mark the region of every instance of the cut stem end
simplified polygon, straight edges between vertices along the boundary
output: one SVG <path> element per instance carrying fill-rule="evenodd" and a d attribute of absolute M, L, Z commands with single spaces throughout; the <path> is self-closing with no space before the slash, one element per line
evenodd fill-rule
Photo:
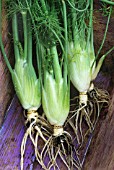
<path fill-rule="evenodd" d="M 53 132 L 54 137 L 55 136 L 59 136 L 63 134 L 63 126 L 58 126 L 54 125 Z"/>
<path fill-rule="evenodd" d="M 79 95 L 79 104 L 82 105 L 82 104 L 87 105 L 88 98 L 86 90 L 85 92 L 80 92 Z"/>

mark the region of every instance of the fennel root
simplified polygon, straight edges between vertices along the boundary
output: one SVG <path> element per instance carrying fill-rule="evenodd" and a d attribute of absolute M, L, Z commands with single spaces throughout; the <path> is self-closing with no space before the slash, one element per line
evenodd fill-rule
<path fill-rule="evenodd" d="M 76 168 L 76 169 L 80 169 L 80 162 L 77 155 L 76 150 L 73 145 L 72 143 L 72 139 L 71 135 L 67 132 L 62 129 L 62 127 L 59 128 L 58 132 L 60 132 L 59 130 L 61 129 L 63 130 L 62 134 L 58 133 L 54 134 L 51 134 L 44 146 L 42 150 L 40 155 L 41 157 L 41 161 L 43 164 L 43 165 L 41 164 L 42 168 L 46 170 L 51 170 L 53 168 L 55 170 L 59 170 L 61 169 L 59 160 L 60 161 L 62 161 L 66 169 L 67 168 L 68 170 L 72 170 Z M 76 160 L 73 156 L 75 151 L 75 154 Z M 46 161 L 48 157 L 48 162 L 46 165 Z M 56 130 L 57 131 L 57 126 L 56 128 L 54 127 Z M 44 164 L 45 162 L 45 167 L 44 168 Z M 53 131 L 54 132 L 55 132 L 54 128 Z"/>
<path fill-rule="evenodd" d="M 79 107 L 79 108 L 73 111 L 71 111 L 72 113 L 71 112 L 72 116 L 71 114 L 69 119 L 68 117 L 68 121 L 67 121 L 70 125 L 74 132 L 76 136 L 76 141 L 77 139 L 78 144 L 82 144 L 84 140 L 84 136 L 85 136 L 83 133 L 87 133 L 88 134 L 87 132 L 92 132 L 93 126 L 93 122 L 91 120 L 91 115 L 93 112 L 93 107 L 92 103 L 90 103 L 86 105 L 85 104 L 81 106 L 80 104 Z M 85 122 L 87 126 L 85 127 L 85 125 L 83 128 L 83 125 Z M 85 128 L 88 130 L 85 132 Z"/>
<path fill-rule="evenodd" d="M 107 91 L 105 90 L 99 89 L 94 87 L 93 84 L 92 85 L 89 92 L 87 93 L 87 97 L 85 93 L 83 94 L 81 94 L 81 99 L 79 95 L 79 97 L 76 97 L 72 100 L 78 100 L 79 105 L 74 104 L 70 105 L 74 108 L 73 109 L 70 114 L 68 118 L 67 122 L 73 130 L 76 136 L 76 141 L 78 142 L 79 146 L 82 146 L 83 143 L 85 138 L 86 138 L 88 134 L 92 133 L 94 129 L 96 124 L 99 117 L 100 111 L 104 105 L 105 106 L 107 107 L 110 99 L 109 100 L 109 95 Z"/>
<path fill-rule="evenodd" d="M 30 137 L 30 141 L 31 140 L 34 147 L 36 159 L 40 165 L 41 163 L 43 168 L 43 162 L 41 160 L 40 151 L 39 153 L 38 146 L 38 139 L 39 137 L 46 143 L 47 140 L 46 139 L 47 135 L 49 138 L 49 132 L 46 127 L 47 125 L 45 118 L 37 114 L 39 113 L 34 110 L 31 110 L 27 112 L 25 124 L 28 126 L 29 124 L 29 126 L 26 131 L 22 140 L 21 147 L 21 163 L 20 161 L 21 170 L 25 169 L 23 168 L 24 162 L 24 156 L 26 144 L 28 137 Z M 49 129 L 49 126 L 48 127 Z"/>
<path fill-rule="evenodd" d="M 108 105 L 110 101 L 110 97 L 109 93 L 105 90 L 97 88 L 92 89 L 94 90 L 89 91 L 89 93 L 88 93 L 91 99 L 92 97 L 93 99 L 93 100 L 99 103 L 106 104 Z"/>

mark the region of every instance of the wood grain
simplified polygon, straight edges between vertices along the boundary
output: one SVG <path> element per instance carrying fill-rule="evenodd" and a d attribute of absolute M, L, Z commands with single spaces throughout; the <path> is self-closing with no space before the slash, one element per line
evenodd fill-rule
<path fill-rule="evenodd" d="M 11 100 L 13 93 L 13 87 L 10 75 L 6 66 L 3 59 L 2 55 L 0 53 L 0 126 L 3 121 L 4 115 L 5 114 L 4 124 L 0 130 L 0 170 L 20 170 L 20 147 L 23 135 L 25 130 L 22 109 L 17 99 L 14 99 L 13 103 L 7 113 L 5 111 L 7 107 Z M 101 71 L 98 76 L 96 80 L 96 85 L 103 88 L 108 90 L 111 95 L 111 101 L 108 113 L 104 112 L 100 117 L 99 122 L 98 122 L 94 133 L 92 142 L 87 155 L 83 169 L 84 170 L 114 170 L 114 57 L 113 52 L 106 58 L 103 66 Z M 95 51 L 97 51 L 103 36 L 104 31 L 107 17 L 102 16 L 102 14 L 98 11 L 99 5 L 98 1 L 94 1 L 96 10 L 95 12 L 94 31 L 95 35 L 94 36 L 95 47 Z M 24 166 L 26 170 L 31 169 L 36 169 L 40 170 L 42 168 L 35 162 L 33 147 L 29 139 L 27 143 L 25 158 L 24 161 L 25 161 Z M 110 48 L 114 45 L 114 16 L 112 16 L 108 32 L 106 41 L 102 50 L 101 55 L 103 54 Z M 5 14 L 3 9 L 3 27 L 2 31 L 3 35 L 3 40 L 5 45 L 5 49 L 8 55 L 12 59 L 12 53 L 10 44 L 10 40 L 8 38 L 8 27 L 7 22 L 4 18 Z M 62 165 L 60 169 L 62 170 Z"/>
<path fill-rule="evenodd" d="M 111 54 L 107 56 L 102 67 L 102 69 L 96 80 L 96 85 L 100 87 L 105 89 L 105 88 L 110 92 L 111 98 L 111 102 L 109 108 L 108 113 L 104 112 L 100 117 L 99 121 L 96 127 L 91 145 L 89 149 L 83 169 L 84 170 L 114 170 L 114 53 L 112 52 Z M 96 52 L 100 44 L 100 42 L 102 38 L 105 27 L 104 27 L 106 23 L 107 17 L 102 16 L 102 13 L 98 10 L 95 14 L 98 20 L 97 21 L 94 25 L 94 29 L 95 37 L 94 35 L 95 45 Z M 107 36 L 104 46 L 101 52 L 101 56 L 102 55 L 109 49 L 113 46 L 114 46 L 114 13 L 111 18 Z M 96 4 L 96 9 L 98 9 L 98 4 L 100 3 Z"/>
<path fill-rule="evenodd" d="M 13 96 L 14 92 L 12 84 L 12 82 L 10 74 L 4 60 L 0 50 L 0 128 L 2 124 L 4 119 L 4 114 L 7 108 L 10 103 Z M 9 28 L 8 23 L 5 16 L 4 2 L 3 0 L 2 15 L 2 37 L 6 53 L 11 63 L 12 63 L 12 56 L 13 56 L 11 48 L 11 41 L 8 37 L 8 32 Z"/>

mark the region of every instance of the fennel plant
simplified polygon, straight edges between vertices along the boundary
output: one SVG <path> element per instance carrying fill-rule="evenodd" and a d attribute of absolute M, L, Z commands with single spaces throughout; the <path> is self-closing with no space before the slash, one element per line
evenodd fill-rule
<path fill-rule="evenodd" d="M 78 90 L 79 94 L 79 103 L 78 105 L 73 112 L 73 114 L 70 118 L 70 120 L 75 117 L 75 127 L 75 131 L 77 138 L 78 143 L 84 142 L 83 141 L 83 134 L 82 129 L 83 121 L 84 119 L 88 127 L 86 132 L 84 132 L 84 138 L 88 132 L 92 132 L 96 123 L 100 111 L 100 107 L 99 103 L 106 103 L 110 100 L 109 99 L 108 93 L 102 90 L 98 90 L 94 87 L 93 82 L 97 76 L 104 60 L 107 55 L 114 49 L 114 47 L 111 49 L 98 60 L 98 57 L 105 41 L 111 14 L 112 7 L 110 7 L 110 11 L 107 22 L 106 28 L 102 42 L 97 54 L 96 55 L 94 51 L 93 30 L 93 0 L 88 1 L 88 5 L 85 0 L 84 2 L 83 0 L 83 4 L 81 0 L 77 3 L 73 0 L 69 3 L 68 9 L 69 13 L 68 24 L 68 34 L 69 40 L 68 49 L 69 67 L 70 77 L 71 81 L 76 89 Z M 71 122 L 69 120 L 69 123 L 73 126 Z M 77 10 L 80 9 L 82 10 Z"/>
<path fill-rule="evenodd" d="M 13 39 L 14 49 L 15 63 L 14 70 L 11 66 L 9 62 L 5 52 L 4 47 L 2 40 L 2 36 L 0 33 L 0 42 L 1 50 L 3 54 L 5 60 L 11 74 L 13 83 L 15 88 L 15 90 L 20 102 L 22 105 L 24 109 L 29 110 L 37 110 L 41 104 L 41 93 L 40 82 L 36 75 L 35 70 L 33 66 L 32 59 L 32 35 L 31 22 L 29 18 L 28 20 L 28 13 L 26 8 L 25 10 L 24 4 L 22 5 L 19 4 L 14 1 L 5 1 L 9 4 L 6 4 L 13 9 L 9 8 L 11 14 L 10 15 L 12 18 L 12 29 Z M 22 24 L 23 26 L 23 37 L 24 41 L 23 44 L 19 38 L 19 32 L 18 23 L 19 25 L 17 18 L 17 13 L 18 15 L 20 14 L 22 18 L 20 25 Z M 0 20 L 2 21 L 2 17 Z"/>
<path fill-rule="evenodd" d="M 69 144 L 72 143 L 72 138 L 70 134 L 64 130 L 64 125 L 69 113 L 70 105 L 70 84 L 68 72 L 68 59 L 67 55 L 68 55 L 67 18 L 66 7 L 65 1 L 61 1 L 56 2 L 53 0 L 52 1 L 42 0 L 40 1 L 34 0 L 32 8 L 27 7 L 31 10 L 29 11 L 33 19 L 34 31 L 36 42 L 40 42 L 36 46 L 38 54 L 41 58 L 42 78 L 41 76 L 42 92 L 42 105 L 44 113 L 47 119 L 51 126 L 51 132 L 40 154 L 41 158 L 40 164 L 45 169 L 57 168 L 59 170 L 60 166 L 57 162 L 58 156 L 69 170 L 72 167 L 79 167 L 79 165 L 75 159 L 73 159 L 72 152 L 72 146 Z M 45 162 L 47 155 L 49 159 L 49 163 L 45 165 Z M 67 153 L 70 155 L 67 157 Z M 67 148 L 64 146 L 67 145 Z M 48 124 L 47 127 L 48 129 Z"/>
<path fill-rule="evenodd" d="M 3 56 L 9 70 L 10 71 L 15 91 L 22 106 L 27 113 L 26 116 L 26 120 L 25 125 L 29 125 L 22 140 L 21 149 L 21 170 L 23 170 L 23 158 L 25 150 L 26 142 L 29 135 L 31 137 L 30 138 L 35 148 L 37 148 L 37 141 L 39 134 L 43 139 L 45 142 L 45 138 L 44 138 L 38 125 L 39 123 L 39 116 L 36 110 L 40 107 L 41 103 L 41 87 L 40 72 L 39 74 L 39 78 L 36 77 L 38 77 L 36 73 L 34 68 L 32 59 L 33 55 L 33 42 L 32 31 L 33 33 L 32 25 L 32 21 L 29 14 L 26 4 L 24 1 L 18 1 L 10 0 L 12 1 L 6 0 L 6 4 L 8 8 L 8 14 L 12 21 L 12 33 L 14 49 L 15 63 L 14 68 L 12 68 L 5 51 L 4 46 L 2 39 L 2 1 L 0 0 L 0 45 Z M 38 154 L 38 153 L 36 149 L 35 150 L 36 158 Z M 21 33 L 20 35 L 20 30 L 22 27 Z M 22 38 L 20 38 L 21 36 L 22 34 Z M 30 5 L 30 0 L 29 3 Z"/>

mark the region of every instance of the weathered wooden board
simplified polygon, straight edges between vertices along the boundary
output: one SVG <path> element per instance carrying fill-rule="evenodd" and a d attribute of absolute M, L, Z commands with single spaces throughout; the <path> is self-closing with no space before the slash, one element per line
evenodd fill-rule
<path fill-rule="evenodd" d="M 20 151 L 21 143 L 25 130 L 23 112 L 22 108 L 19 103 L 16 97 L 15 97 L 12 102 L 12 103 L 7 112 L 6 115 L 2 128 L 0 130 L 0 170 L 20 170 Z M 26 152 L 24 158 L 24 170 L 32 170 L 33 168 L 33 163 L 35 160 L 34 151 L 33 146 L 30 140 L 28 139 L 26 146 Z M 37 168 L 34 168 L 36 169 L 38 168 L 40 170 L 41 167 L 37 164 Z"/>
<path fill-rule="evenodd" d="M 21 143 L 24 133 L 26 129 L 24 125 L 24 121 L 23 110 L 16 97 L 15 97 L 12 102 L 6 114 L 2 128 L 0 130 L 0 170 L 20 170 L 20 149 Z M 88 155 L 87 159 L 85 163 L 84 170 L 102 170 L 101 167 L 103 168 L 99 162 L 101 161 L 104 164 L 110 163 L 109 167 L 114 166 L 113 158 L 114 159 L 113 151 L 114 147 L 113 137 L 114 133 L 113 120 L 114 122 L 114 114 L 112 117 L 112 111 L 114 100 L 114 96 L 111 103 L 110 108 L 110 110 L 107 119 L 101 118 L 97 126 L 95 131 L 96 133 L 93 137 L 93 141 L 90 149 Z M 32 144 L 30 140 L 28 139 L 26 147 L 26 152 L 24 158 L 24 170 L 38 170 L 42 169 L 35 160 L 34 151 L 34 149 Z M 109 81 L 107 81 L 107 77 L 103 77 L 100 73 L 97 79 L 97 84 L 100 80 L 102 86 L 102 88 L 105 83 L 105 88 L 109 88 Z M 65 170 L 62 165 L 61 163 L 61 170 Z M 89 141 L 88 142 L 86 146 L 87 147 L 88 147 Z M 84 151 L 85 153 L 86 149 L 85 147 Z M 104 170 L 108 170 L 109 169 L 102 169 Z M 106 122 L 108 122 L 109 120 L 110 124 Z M 110 169 L 109 170 L 114 170 L 112 169 L 114 168 Z M 41 143 L 38 144 L 41 145 Z"/>
<path fill-rule="evenodd" d="M 101 116 L 99 121 L 96 127 L 91 146 L 89 149 L 83 169 L 86 170 L 114 170 L 114 52 L 113 52 L 108 56 L 106 58 L 104 64 L 102 68 L 102 72 L 101 73 L 103 76 L 97 78 L 96 84 L 100 86 L 101 87 L 107 88 L 111 95 L 111 101 L 108 113 L 107 114 L 105 113 Z M 95 25 L 94 30 L 95 34 L 94 39 L 95 37 L 95 46 L 97 50 L 99 46 L 105 28 L 104 26 L 106 22 L 106 17 L 102 16 L 101 11 L 96 11 L 95 15 L 98 19 L 96 23 L 93 25 Z M 111 18 L 107 36 L 106 41 L 103 48 L 102 53 L 103 54 L 114 45 L 114 8 L 113 10 L 112 16 Z M 98 4 L 96 4 L 96 8 L 98 8 Z"/>
<path fill-rule="evenodd" d="M 24 121 L 23 110 L 16 97 L 15 96 L 6 114 L 6 116 L 2 127 L 0 130 L 0 170 L 20 170 L 20 158 L 21 158 L 20 154 L 21 150 L 20 150 L 22 139 L 24 135 L 26 128 L 24 125 Z M 26 151 L 24 157 L 24 170 L 38 170 L 42 169 L 38 163 L 39 162 L 35 161 L 34 148 L 29 138 L 26 145 Z M 60 161 L 61 170 L 65 170 L 64 166 Z M 39 143 L 39 147 L 41 147 L 42 143 L 40 141 Z M 86 151 L 86 148 L 85 149 Z"/>
<path fill-rule="evenodd" d="M 24 124 L 24 119 L 21 107 L 16 98 L 14 98 L 13 103 L 7 113 L 5 111 L 9 103 L 12 96 L 13 88 L 11 81 L 8 70 L 0 53 L 0 126 L 3 120 L 4 114 L 5 112 L 6 114 L 2 128 L 0 130 L 0 170 L 20 170 L 20 148 L 25 129 Z M 105 117 L 105 113 L 100 119 L 96 127 L 95 133 L 86 159 L 85 164 L 83 168 L 85 170 L 114 170 L 114 113 L 114 88 L 113 90 L 114 82 L 114 59 L 112 52 L 111 55 L 107 57 L 102 68 L 102 72 L 98 76 L 96 83 L 99 87 L 102 87 L 109 90 L 112 96 L 111 104 L 108 113 Z M 106 18 L 101 15 L 97 9 L 94 14 L 97 18 L 94 23 L 95 37 L 94 35 L 96 51 L 100 44 L 105 27 L 104 26 L 106 22 Z M 36 169 L 40 170 L 41 168 L 35 161 L 34 151 L 32 144 L 29 139 L 26 147 L 26 151 L 24 159 L 24 169 L 27 170 L 36 170 Z M 102 54 L 106 52 L 114 43 L 114 17 L 112 17 L 107 37 L 106 42 L 102 51 Z M 8 32 L 7 31 L 7 23 L 4 19 L 3 27 L 3 38 L 5 46 L 6 51 L 12 56 L 11 51 L 9 51 L 10 47 L 10 43 L 7 37 Z M 96 5 L 96 9 L 98 8 L 97 1 L 95 1 Z M 4 12 L 2 17 L 4 18 Z M 62 166 L 61 169 L 62 170 Z"/>
<path fill-rule="evenodd" d="M 4 114 L 7 108 L 10 103 L 13 96 L 13 87 L 11 79 L 11 77 L 8 70 L 2 55 L 0 50 L 0 128 L 3 122 Z M 6 53 L 7 53 L 8 57 L 10 57 L 10 61 L 12 62 L 12 58 L 13 54 L 11 48 L 11 41 L 8 37 L 8 25 L 7 21 L 5 17 L 4 3 L 3 2 L 2 15 L 2 22 L 3 20 L 2 27 L 2 33 L 3 37 L 2 37 Z"/>
<path fill-rule="evenodd" d="M 111 104 L 109 108 L 109 111 L 105 119 L 103 118 L 101 118 L 97 125 L 95 132 L 95 134 L 92 141 L 91 146 L 87 155 L 85 164 L 84 169 L 85 170 L 114 170 L 114 91 L 113 89 L 113 94 Z"/>

